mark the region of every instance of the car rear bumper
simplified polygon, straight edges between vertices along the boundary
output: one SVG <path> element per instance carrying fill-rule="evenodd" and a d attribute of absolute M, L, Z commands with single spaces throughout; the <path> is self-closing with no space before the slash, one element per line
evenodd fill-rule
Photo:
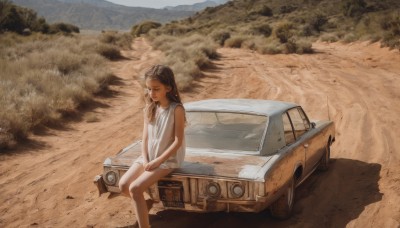
<path fill-rule="evenodd" d="M 103 179 L 103 175 L 96 175 L 94 179 L 94 183 L 98 189 L 99 193 L 99 196 L 103 193 L 109 192 L 108 191 Z"/>

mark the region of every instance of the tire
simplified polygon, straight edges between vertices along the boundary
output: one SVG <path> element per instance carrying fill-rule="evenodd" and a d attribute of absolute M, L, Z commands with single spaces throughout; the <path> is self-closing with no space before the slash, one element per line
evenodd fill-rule
<path fill-rule="evenodd" d="M 328 142 L 327 146 L 326 144 L 325 152 L 322 158 L 321 159 L 320 163 L 318 167 L 318 170 L 325 171 L 329 169 L 330 157 L 330 142 Z"/>
<path fill-rule="evenodd" d="M 270 211 L 272 216 L 278 219 L 287 219 L 291 216 L 293 208 L 294 203 L 295 191 L 295 180 L 293 177 L 292 179 L 287 187 L 287 188 L 283 195 L 279 198 L 273 203 L 272 203 L 270 207 Z"/>

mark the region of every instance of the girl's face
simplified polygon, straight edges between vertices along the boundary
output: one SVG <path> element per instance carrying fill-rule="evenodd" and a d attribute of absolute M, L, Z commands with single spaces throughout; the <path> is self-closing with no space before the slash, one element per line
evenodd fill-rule
<path fill-rule="evenodd" d="M 149 95 L 152 100 L 156 102 L 160 102 L 162 103 L 168 100 L 167 95 L 167 94 L 171 89 L 170 87 L 163 84 L 158 80 L 156 79 L 147 79 L 146 81 L 146 85 L 148 92 Z"/>

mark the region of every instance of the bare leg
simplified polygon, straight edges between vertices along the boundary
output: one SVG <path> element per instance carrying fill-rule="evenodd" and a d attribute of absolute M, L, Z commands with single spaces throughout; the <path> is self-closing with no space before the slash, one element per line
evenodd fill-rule
<path fill-rule="evenodd" d="M 141 174 L 145 171 L 144 170 L 143 165 L 142 165 L 138 163 L 134 163 L 128 170 L 121 178 L 119 182 L 119 189 L 121 190 L 121 194 L 125 196 L 130 197 L 129 188 L 130 184 Z"/>
<path fill-rule="evenodd" d="M 129 189 L 133 202 L 136 216 L 140 227 L 145 228 L 151 227 L 149 225 L 149 219 L 146 201 L 145 201 L 143 193 L 147 189 L 158 180 L 173 171 L 173 169 L 162 169 L 158 168 L 150 171 L 144 171 L 138 178 L 133 181 L 129 187 Z"/>

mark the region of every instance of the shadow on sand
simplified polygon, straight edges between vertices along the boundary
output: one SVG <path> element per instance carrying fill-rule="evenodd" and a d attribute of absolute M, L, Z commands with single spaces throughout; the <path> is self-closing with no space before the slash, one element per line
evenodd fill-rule
<path fill-rule="evenodd" d="M 372 203 L 380 201 L 383 195 L 379 190 L 378 182 L 380 178 L 381 164 L 369 163 L 356 160 L 339 158 L 340 159 L 332 159 L 331 165 L 329 170 L 325 172 L 317 172 L 313 174 L 300 186 L 296 190 L 296 194 L 294 212 L 290 219 L 282 221 L 273 219 L 267 210 L 257 213 L 227 213 L 223 212 L 211 213 L 201 213 L 177 211 L 169 210 L 161 211 L 154 215 L 150 215 L 150 221 L 153 228 L 170 227 L 168 228 L 227 227 L 233 228 L 254 227 L 344 227 L 351 221 L 355 219 L 363 212 L 365 207 Z"/>

